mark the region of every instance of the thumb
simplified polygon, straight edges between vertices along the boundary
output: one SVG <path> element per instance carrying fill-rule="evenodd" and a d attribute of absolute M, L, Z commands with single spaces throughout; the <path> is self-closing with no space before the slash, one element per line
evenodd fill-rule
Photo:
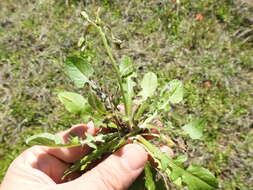
<path fill-rule="evenodd" d="M 86 189 L 99 190 L 123 190 L 128 188 L 141 173 L 147 160 L 148 160 L 148 155 L 146 151 L 140 146 L 136 144 L 128 144 L 110 156 L 93 169 L 75 180 L 61 185 L 62 186 L 61 190 L 69 189 L 80 190 Z"/>

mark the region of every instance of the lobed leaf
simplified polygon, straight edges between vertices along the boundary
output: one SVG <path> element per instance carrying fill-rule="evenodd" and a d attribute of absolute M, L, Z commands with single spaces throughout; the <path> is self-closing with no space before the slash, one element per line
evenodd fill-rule
<path fill-rule="evenodd" d="M 47 133 L 41 133 L 43 134 L 39 134 L 29 137 L 26 141 L 26 143 L 29 145 L 39 145 L 46 146 L 54 148 L 68 148 L 78 146 L 82 145 L 81 144 L 80 140 L 76 138 L 71 139 L 69 143 L 65 144 L 64 143 L 62 139 L 58 136 L 53 134 Z"/>
<path fill-rule="evenodd" d="M 158 165 L 158 168 L 164 171 L 168 168 L 169 165 L 168 158 L 165 153 L 161 152 L 158 148 L 154 146 L 141 136 L 139 136 L 141 135 L 137 136 L 137 140 L 142 144 L 147 151 L 148 152 L 149 152 L 152 157 Z"/>

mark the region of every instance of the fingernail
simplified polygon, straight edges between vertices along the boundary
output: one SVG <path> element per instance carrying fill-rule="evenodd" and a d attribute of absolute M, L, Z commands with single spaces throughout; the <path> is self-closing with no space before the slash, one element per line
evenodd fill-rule
<path fill-rule="evenodd" d="M 132 170 L 136 170 L 141 169 L 143 168 L 147 160 L 148 156 L 147 152 L 139 145 L 135 144 L 128 144 L 130 145 L 126 145 L 123 149 L 123 153 L 121 157 L 123 165 L 128 168 Z"/>

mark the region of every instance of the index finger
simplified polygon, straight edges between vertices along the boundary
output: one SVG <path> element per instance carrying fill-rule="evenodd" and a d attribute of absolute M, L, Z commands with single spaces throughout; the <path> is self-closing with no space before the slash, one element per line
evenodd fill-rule
<path fill-rule="evenodd" d="M 90 152 L 90 148 L 86 145 L 82 146 L 80 146 L 68 148 L 46 148 L 46 152 L 51 155 L 52 155 L 58 159 L 68 163 L 72 163 L 78 160 L 79 160 L 84 156 Z M 70 134 L 74 134 L 81 138 L 85 138 L 85 133 L 89 133 L 93 135 L 97 134 L 97 130 L 94 125 L 93 122 L 89 122 L 88 124 L 82 124 L 76 125 L 67 130 L 62 132 L 58 134 L 66 143 L 68 142 L 68 138 Z"/>

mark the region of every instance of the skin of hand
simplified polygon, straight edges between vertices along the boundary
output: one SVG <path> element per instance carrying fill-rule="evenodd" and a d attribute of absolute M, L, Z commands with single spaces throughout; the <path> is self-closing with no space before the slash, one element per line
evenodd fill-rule
<path fill-rule="evenodd" d="M 89 153 L 90 148 L 85 146 L 81 147 L 65 148 L 58 149 L 54 148 L 50 148 L 43 146 L 34 146 L 28 149 L 15 159 L 10 166 L 0 187 L 0 190 L 61 190 L 126 190 L 141 173 L 148 158 L 148 154 L 140 145 L 134 144 L 128 144 L 107 158 L 92 169 L 84 174 L 81 174 L 77 172 L 69 175 L 68 178 L 63 181 L 61 179 L 65 170 L 70 167 L 72 163 L 80 159 L 85 155 Z M 90 121 L 87 125 L 80 124 L 73 127 L 66 131 L 59 133 L 59 136 L 63 138 L 65 142 L 67 142 L 68 134 L 72 133 L 82 137 L 85 132 L 95 135 L 98 131 Z"/>

